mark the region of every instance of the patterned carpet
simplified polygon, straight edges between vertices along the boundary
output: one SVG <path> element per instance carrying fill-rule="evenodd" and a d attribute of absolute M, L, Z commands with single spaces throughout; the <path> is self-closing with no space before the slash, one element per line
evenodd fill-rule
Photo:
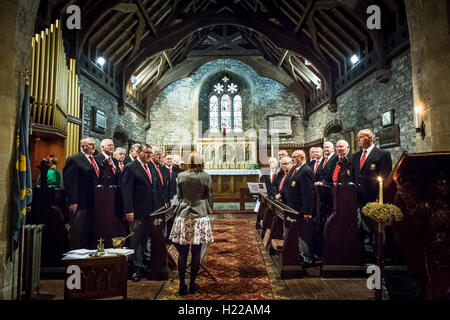
<path fill-rule="evenodd" d="M 198 278 L 199 289 L 196 294 L 183 297 L 178 296 L 178 280 L 167 283 L 160 296 L 170 299 L 205 300 L 224 300 L 231 299 L 254 300 L 271 300 L 275 298 L 265 263 L 256 238 L 255 227 L 255 222 L 247 219 L 216 219 L 213 226 L 214 243 L 210 243 L 202 263 L 217 280 L 217 283 L 205 273 L 201 273 Z"/>

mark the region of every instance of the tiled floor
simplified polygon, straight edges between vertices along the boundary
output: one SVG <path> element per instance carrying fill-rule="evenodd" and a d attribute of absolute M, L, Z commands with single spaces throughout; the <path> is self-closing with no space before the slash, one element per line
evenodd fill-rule
<path fill-rule="evenodd" d="M 308 274 L 300 279 L 294 279 L 284 280 L 280 279 L 279 272 L 267 250 L 263 247 L 261 238 L 256 229 L 254 235 L 258 239 L 258 243 L 269 275 L 273 291 L 276 299 L 311 300 L 368 300 L 373 299 L 373 293 L 366 288 L 366 278 L 338 278 L 325 279 L 318 277 L 319 267 L 308 269 Z M 160 293 L 168 281 L 148 281 L 142 280 L 138 284 L 128 280 L 128 299 L 135 299 L 139 300 L 146 299 L 165 299 Z M 36 299 L 63 299 L 64 295 L 64 280 L 42 280 L 40 294 Z M 255 214 L 215 214 L 212 219 L 255 219 Z M 168 279 L 172 279 L 177 274 L 174 270 Z"/>

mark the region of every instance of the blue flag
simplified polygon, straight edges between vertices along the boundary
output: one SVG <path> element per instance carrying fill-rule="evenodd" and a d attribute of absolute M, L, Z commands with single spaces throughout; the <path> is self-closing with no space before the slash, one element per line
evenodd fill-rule
<path fill-rule="evenodd" d="M 10 227 L 12 242 L 12 247 L 13 251 L 17 248 L 19 240 L 19 231 L 26 221 L 27 207 L 31 204 L 32 198 L 32 179 L 30 162 L 28 145 L 29 135 L 29 87 L 28 83 L 25 87 L 21 113 L 18 119 L 19 126 L 16 130 L 16 143 L 13 173 L 13 192 L 11 212 Z"/>

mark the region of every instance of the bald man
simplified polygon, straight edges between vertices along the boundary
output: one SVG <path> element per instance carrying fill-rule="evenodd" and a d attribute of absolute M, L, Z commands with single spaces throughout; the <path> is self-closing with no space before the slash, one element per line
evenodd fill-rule
<path fill-rule="evenodd" d="M 376 202 L 379 195 L 379 183 L 377 178 L 380 177 L 385 181 L 392 169 L 392 161 L 390 153 L 374 146 L 374 137 L 373 132 L 369 129 L 363 129 L 358 132 L 357 137 L 358 146 L 362 149 L 354 154 L 352 159 L 351 174 L 351 181 L 355 183 L 357 187 L 357 193 L 360 210 L 364 206 L 369 202 Z M 361 235 L 364 240 L 363 249 L 366 257 L 371 257 L 374 252 L 375 223 L 370 218 L 360 213 L 361 220 Z"/>
<path fill-rule="evenodd" d="M 336 183 L 341 180 L 341 168 L 338 162 L 346 157 L 351 166 L 352 155 L 350 151 L 350 146 L 346 140 L 339 140 L 336 144 L 336 157 L 331 161 L 330 165 L 330 169 L 324 177 L 325 182 L 324 183 L 328 185 L 332 185 Z M 347 173 L 350 175 L 350 172 Z"/>

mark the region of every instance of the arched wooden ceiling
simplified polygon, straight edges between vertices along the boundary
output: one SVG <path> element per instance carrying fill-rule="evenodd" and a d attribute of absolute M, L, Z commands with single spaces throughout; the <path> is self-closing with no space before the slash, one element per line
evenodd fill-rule
<path fill-rule="evenodd" d="M 334 81 L 345 74 L 351 66 L 349 59 L 354 54 L 363 58 L 375 49 L 378 57 L 378 69 L 388 68 L 386 41 L 388 35 L 397 31 L 406 21 L 404 6 L 402 0 L 379 0 L 375 1 L 357 0 L 147 0 L 110 0 L 106 1 L 86 0 L 53 1 L 63 16 L 68 5 L 73 4 L 80 5 L 82 28 L 76 32 L 74 50 L 77 57 L 84 55 L 93 60 L 98 56 L 103 56 L 107 61 L 105 70 L 120 82 L 122 94 L 131 89 L 130 76 L 138 79 L 134 86 L 137 96 L 142 98 L 161 84 L 164 76 L 187 61 L 209 57 L 225 58 L 236 56 L 261 56 L 283 73 L 290 76 L 298 92 L 302 92 L 306 100 L 310 101 L 320 96 L 324 96 L 331 101 L 335 100 Z M 368 6 L 375 4 L 381 8 L 383 29 L 379 30 L 368 30 L 366 24 Z"/>

